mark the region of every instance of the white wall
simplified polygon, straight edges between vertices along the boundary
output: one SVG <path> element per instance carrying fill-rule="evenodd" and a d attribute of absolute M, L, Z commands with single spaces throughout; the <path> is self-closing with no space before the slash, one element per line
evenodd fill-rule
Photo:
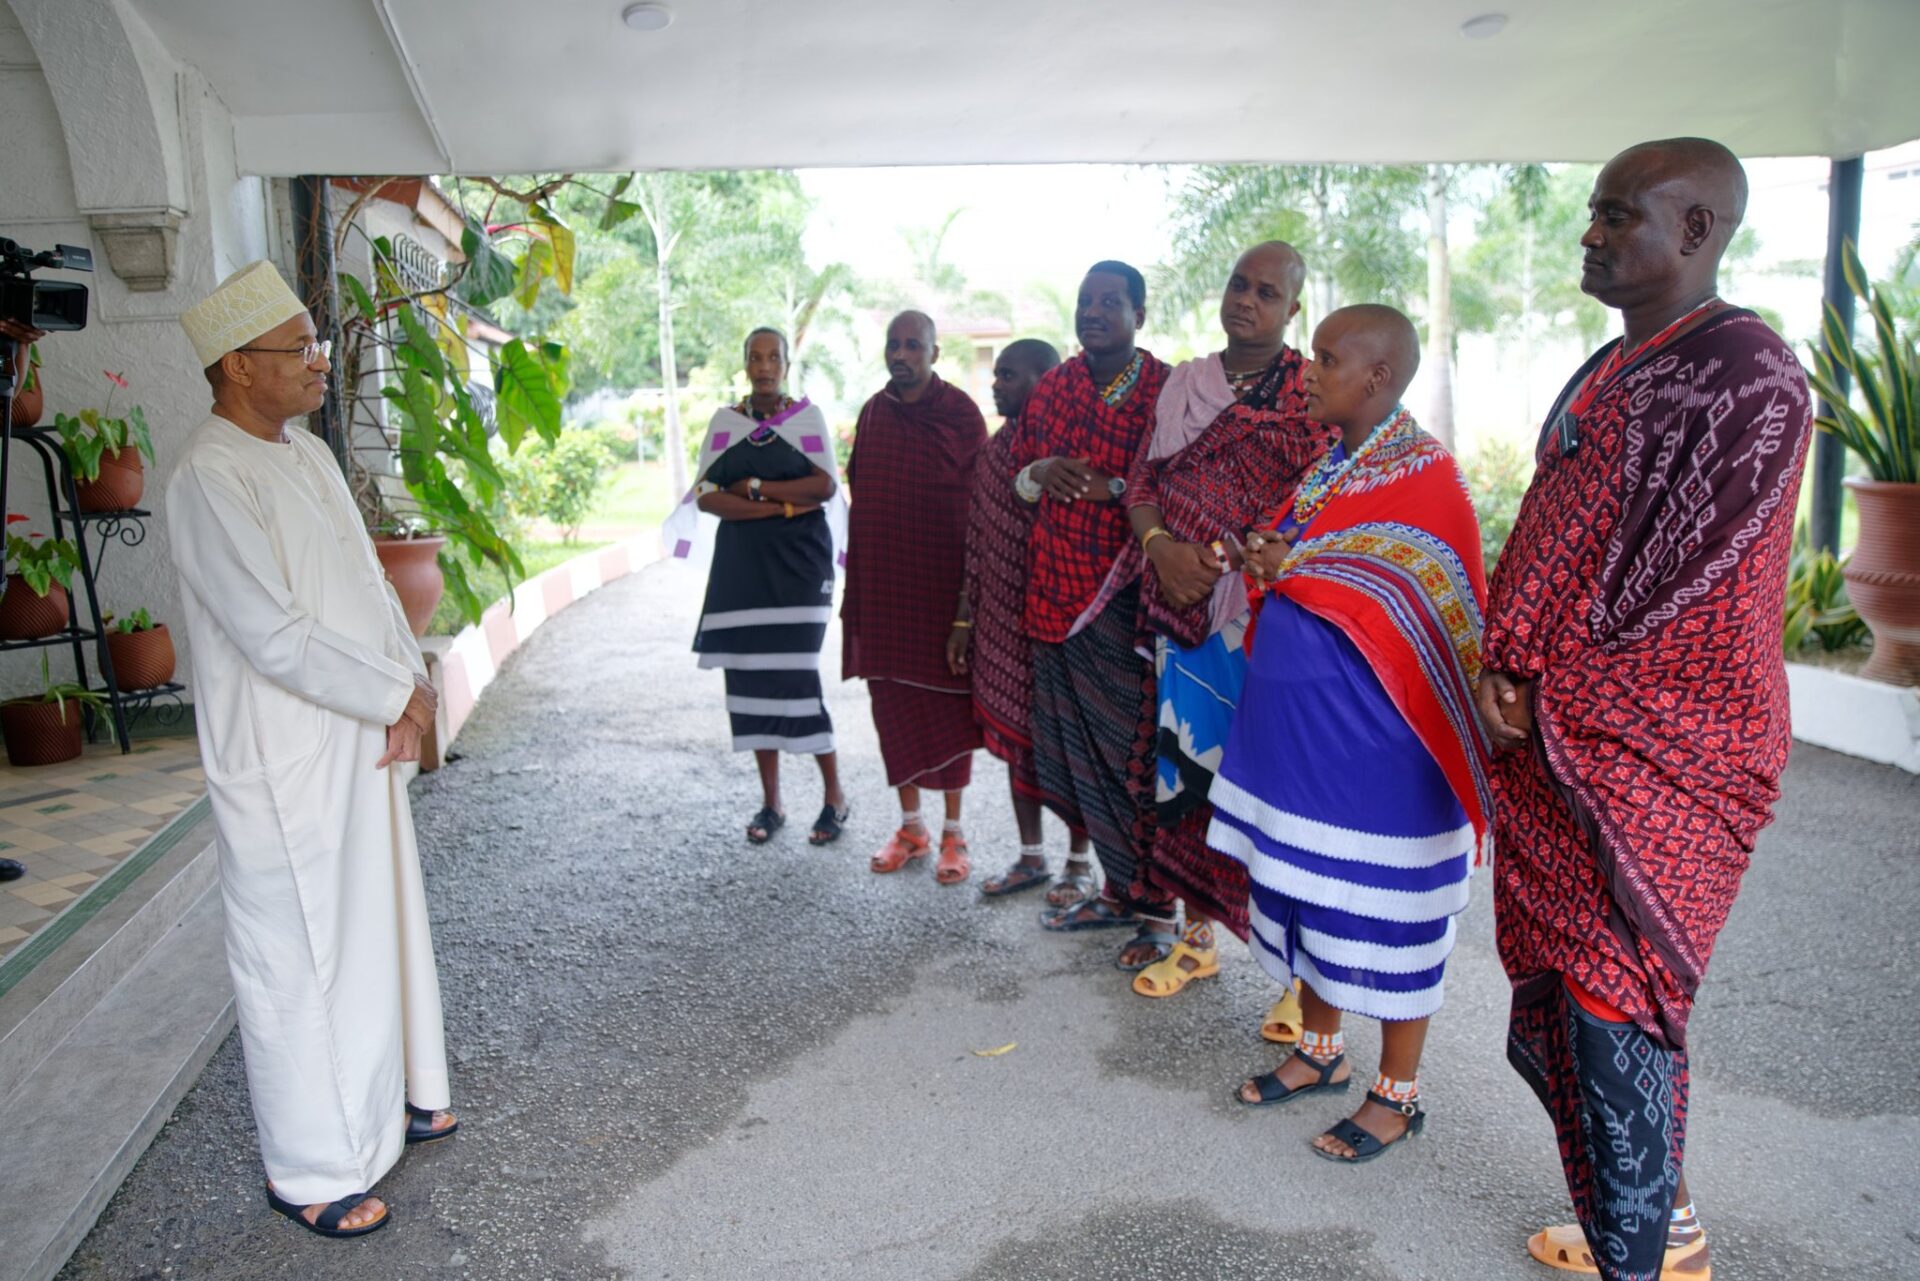
<path fill-rule="evenodd" d="M 77 198 L 67 137 L 33 45 L 10 8 L 0 4 L 0 233 L 38 251 L 61 241 L 94 249 L 96 272 L 47 275 L 86 282 L 92 290 L 90 322 L 81 333 L 52 335 L 41 347 L 47 390 L 47 416 L 105 404 L 108 391 L 114 391 L 114 408 L 140 403 L 153 430 L 157 465 L 149 467 L 143 506 L 155 512 L 141 547 L 114 546 L 105 554 L 100 586 L 102 610 L 124 613 L 142 605 L 171 626 L 182 658 L 181 679 L 190 681 L 189 655 L 181 632 L 178 588 L 168 555 L 163 503 L 164 486 L 183 441 L 208 413 L 208 387 L 176 317 L 233 269 L 280 249 L 267 181 L 237 175 L 229 115 L 198 73 L 174 62 L 128 10 L 122 10 L 149 76 L 171 80 L 175 92 L 162 128 L 178 138 L 186 217 L 180 226 L 175 281 L 169 290 L 135 293 L 114 274 Z M 26 451 L 16 451 L 8 509 L 33 516 L 32 528 L 47 531 L 44 489 Z M 20 652 L 0 655 L 0 697 L 22 692 L 39 679 L 39 654 Z M 112 388 L 101 371 L 123 374 L 131 386 L 126 392 Z M 52 651 L 55 675 L 65 675 L 67 650 Z"/>

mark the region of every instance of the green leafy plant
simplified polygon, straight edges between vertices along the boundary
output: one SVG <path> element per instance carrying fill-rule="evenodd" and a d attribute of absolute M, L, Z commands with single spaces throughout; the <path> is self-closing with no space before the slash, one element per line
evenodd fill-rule
<path fill-rule="evenodd" d="M 56 682 L 52 679 L 47 654 L 41 656 L 42 688 L 32 694 L 8 700 L 16 704 L 53 704 L 57 706 L 59 719 L 65 723 L 68 702 L 81 708 L 101 714 L 107 706 L 107 700 L 103 695 L 82 685 L 71 682 Z"/>
<path fill-rule="evenodd" d="M 610 432 L 593 428 L 564 431 L 555 442 L 537 441 L 513 460 L 511 500 L 515 515 L 523 519 L 542 518 L 561 529 L 565 542 L 576 542 L 581 525 L 620 459 Z"/>
<path fill-rule="evenodd" d="M 72 541 L 62 538 L 50 538 L 30 532 L 23 536 L 12 532 L 11 526 L 28 520 L 24 515 L 12 514 L 6 518 L 9 529 L 5 540 L 6 562 L 10 572 L 19 574 L 31 590 L 41 597 L 47 596 L 52 584 L 57 582 L 62 588 L 70 588 L 73 574 L 80 569 L 78 549 Z"/>
<path fill-rule="evenodd" d="M 1815 641 L 1823 651 L 1833 652 L 1863 645 L 1869 636 L 1869 628 L 1849 603 L 1842 565 L 1830 550 L 1813 551 L 1804 522 L 1796 528 L 1785 597 L 1782 638 L 1784 650 L 1790 654 Z"/>
<path fill-rule="evenodd" d="M 139 608 L 126 616 L 117 618 L 109 613 L 104 620 L 110 630 L 120 634 L 130 634 L 152 630 L 155 626 L 146 608 Z"/>
<path fill-rule="evenodd" d="M 563 290 L 571 287 L 572 239 L 558 218 L 534 201 L 521 222 L 492 226 L 469 214 L 462 238 L 467 260 L 452 279 L 409 291 L 389 239 L 372 239 L 373 280 L 342 275 L 347 314 L 342 326 L 341 379 L 343 411 L 350 432 L 375 428 L 399 470 L 396 478 L 354 454 L 349 475 L 369 532 L 386 537 L 444 536 L 449 542 L 438 558 L 448 593 L 468 620 L 477 622 L 489 602 L 475 588 L 481 567 L 492 564 L 512 583 L 525 577 L 524 566 L 502 523 L 508 482 L 501 465 L 530 437 L 551 442 L 561 434 L 561 407 L 568 388 L 568 353 L 560 343 L 516 336 L 485 356 L 491 389 L 475 380 L 477 349 L 468 340 L 469 307 L 511 295 L 526 302 L 549 280 Z"/>
<path fill-rule="evenodd" d="M 1843 243 L 1843 273 L 1850 291 L 1864 303 L 1874 331 L 1871 345 L 1848 338 L 1836 309 L 1827 303 L 1823 325 L 1824 346 L 1812 349 L 1813 368 L 1808 381 L 1829 407 L 1833 416 L 1816 418 L 1817 427 L 1839 437 L 1861 460 L 1872 479 L 1885 482 L 1920 484 L 1920 353 L 1916 349 L 1913 321 L 1898 317 L 1888 289 L 1871 285 L 1852 240 Z M 1865 412 L 1858 410 L 1839 386 L 1841 373 L 1849 376 Z"/>
<path fill-rule="evenodd" d="M 103 456 L 109 452 L 117 454 L 132 444 L 149 463 L 154 460 L 150 431 L 142 408 L 136 404 L 119 417 L 112 414 L 113 394 L 110 390 L 106 407 L 101 409 L 84 409 L 76 415 L 56 414 L 55 427 L 76 480 L 88 482 L 98 479 Z M 128 385 L 123 375 L 102 371 L 115 390 L 125 389 Z"/>

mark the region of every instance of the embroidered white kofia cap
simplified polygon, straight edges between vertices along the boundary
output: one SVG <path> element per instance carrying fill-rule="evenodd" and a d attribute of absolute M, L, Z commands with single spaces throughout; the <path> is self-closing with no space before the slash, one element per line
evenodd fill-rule
<path fill-rule="evenodd" d="M 202 367 L 212 366 L 228 353 L 247 344 L 281 324 L 307 310 L 271 261 L 260 259 L 229 275 L 210 296 L 186 310 L 179 319 L 192 344 Z"/>

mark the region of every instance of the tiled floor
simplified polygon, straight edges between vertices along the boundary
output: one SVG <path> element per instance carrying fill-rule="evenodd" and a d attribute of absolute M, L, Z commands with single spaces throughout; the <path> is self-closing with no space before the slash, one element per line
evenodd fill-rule
<path fill-rule="evenodd" d="M 196 742 L 191 736 L 136 741 L 132 753 L 122 756 L 112 744 L 92 745 L 81 758 L 61 765 L 22 769 L 0 765 L 0 856 L 17 860 L 27 868 L 24 878 L 0 884 L 0 959 L 18 947 L 198 797 L 205 787 Z"/>

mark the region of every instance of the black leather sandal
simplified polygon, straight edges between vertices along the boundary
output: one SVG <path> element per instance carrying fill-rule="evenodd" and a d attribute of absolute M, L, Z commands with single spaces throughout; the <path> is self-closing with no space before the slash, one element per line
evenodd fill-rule
<path fill-rule="evenodd" d="M 844 825 L 850 813 L 850 804 L 844 804 L 837 810 L 830 804 L 824 805 L 809 835 L 809 844 L 815 846 L 824 846 L 837 841 L 842 834 Z"/>
<path fill-rule="evenodd" d="M 1324 1133 L 1323 1137 L 1331 1137 L 1353 1149 L 1353 1156 L 1344 1156 L 1313 1146 L 1315 1154 L 1327 1160 L 1349 1164 L 1363 1163 L 1377 1158 L 1393 1146 L 1420 1133 L 1427 1115 L 1416 1100 L 1402 1103 L 1381 1095 L 1369 1089 L 1367 1099 L 1386 1108 L 1400 1112 L 1406 1119 L 1406 1129 L 1393 1140 L 1383 1141 L 1350 1118 L 1343 1119 Z"/>
<path fill-rule="evenodd" d="M 409 1102 L 405 1105 L 408 1119 L 405 1135 L 405 1142 L 410 1145 L 432 1142 L 452 1136 L 460 1127 L 457 1118 L 447 1125 L 437 1129 L 432 1125 L 436 1110 L 417 1108 Z"/>
<path fill-rule="evenodd" d="M 1351 1077 L 1336 1081 L 1332 1080 L 1332 1074 L 1345 1060 L 1344 1052 L 1325 1064 L 1297 1050 L 1281 1066 L 1292 1059 L 1299 1059 L 1318 1072 L 1318 1078 L 1315 1082 L 1299 1087 L 1289 1087 L 1280 1080 L 1278 1068 L 1271 1072 L 1250 1078 L 1260 1096 L 1257 1102 L 1245 1100 L 1237 1088 L 1234 1093 L 1235 1100 L 1248 1107 L 1261 1107 L 1279 1104 L 1304 1095 L 1326 1092 L 1346 1092 L 1351 1084 Z"/>
<path fill-rule="evenodd" d="M 748 824 L 746 837 L 750 844 L 759 845 L 767 843 L 785 824 L 785 816 L 767 806 L 763 806 Z"/>
<path fill-rule="evenodd" d="M 363 1236 L 385 1227 L 392 1219 L 391 1208 L 385 1209 L 378 1219 L 355 1228 L 340 1228 L 340 1224 L 349 1213 L 368 1199 L 371 1194 L 365 1192 L 353 1194 L 328 1203 L 312 1223 L 303 1216 L 306 1208 L 281 1198 L 269 1184 L 266 1191 L 270 1206 L 273 1210 L 317 1235 L 333 1238 L 349 1238 Z"/>

